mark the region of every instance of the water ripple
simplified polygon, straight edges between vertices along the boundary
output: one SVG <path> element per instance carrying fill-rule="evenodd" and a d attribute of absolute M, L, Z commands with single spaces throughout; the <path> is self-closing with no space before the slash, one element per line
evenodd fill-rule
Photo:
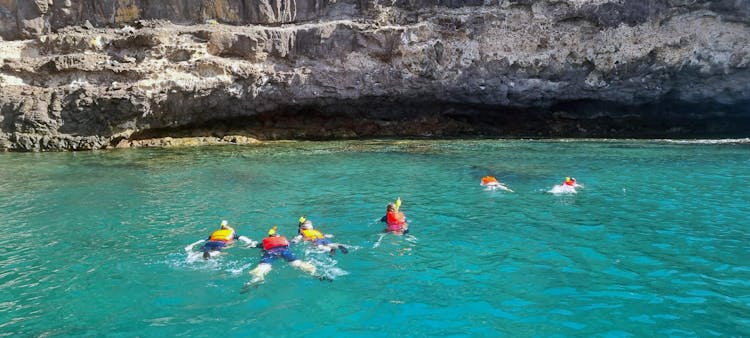
<path fill-rule="evenodd" d="M 7 244 L 0 252 L 0 335 L 37 336 L 158 336 L 202 336 L 209 332 L 222 332 L 227 336 L 257 336 L 285 334 L 292 336 L 652 336 L 749 336 L 750 268 L 743 259 L 750 256 L 746 223 L 750 202 L 745 184 L 749 178 L 745 143 L 604 140 L 434 141 L 374 141 L 358 142 L 289 142 L 266 146 L 60 154 L 1 154 L 0 179 L 0 240 Z M 265 284 L 240 294 L 249 277 L 247 271 L 258 263 L 260 250 L 234 246 L 216 260 L 188 260 L 184 245 L 206 237 L 223 218 L 231 221 L 241 234 L 260 240 L 272 224 L 292 236 L 300 214 L 312 218 L 318 227 L 356 249 L 331 257 L 298 245 L 292 248 L 299 258 L 314 262 L 333 282 L 323 282 L 282 262 L 276 263 Z M 386 203 L 399 195 L 412 228 L 410 236 L 383 235 L 379 219 Z M 587 186 L 572 197 L 542 194 L 566 175 L 575 175 Z M 514 194 L 483 191 L 477 182 L 482 175 L 496 175 L 514 189 Z M 311 324 L 283 323 L 279 318 L 303 318 Z"/>

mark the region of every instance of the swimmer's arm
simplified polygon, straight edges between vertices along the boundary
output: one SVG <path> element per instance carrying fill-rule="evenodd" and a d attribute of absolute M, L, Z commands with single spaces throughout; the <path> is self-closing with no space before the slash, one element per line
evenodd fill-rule
<path fill-rule="evenodd" d="M 251 239 L 245 236 L 239 236 L 236 238 L 246 244 L 247 247 L 257 247 L 258 242 Z"/>
<path fill-rule="evenodd" d="M 335 236 L 331 234 L 324 234 L 324 237 L 327 238 L 332 238 Z"/>
<path fill-rule="evenodd" d="M 302 239 L 302 235 L 298 235 L 294 237 L 291 241 L 291 242 L 297 244 L 295 243 L 299 243 Z"/>
<path fill-rule="evenodd" d="M 252 243 L 250 243 L 245 247 L 250 248 L 263 248 L 263 246 L 262 242 L 252 241 L 251 239 Z"/>
<path fill-rule="evenodd" d="M 185 247 L 185 251 L 191 251 L 195 246 L 204 242 L 206 241 L 202 239 L 197 241 L 193 243 L 192 243 Z"/>
<path fill-rule="evenodd" d="M 387 222 L 387 215 L 383 216 L 380 220 L 380 222 Z"/>

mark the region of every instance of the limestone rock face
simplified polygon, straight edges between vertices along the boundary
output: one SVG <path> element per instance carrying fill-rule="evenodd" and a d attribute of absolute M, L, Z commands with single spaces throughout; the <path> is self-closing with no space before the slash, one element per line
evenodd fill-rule
<path fill-rule="evenodd" d="M 165 143 L 138 141 L 170 137 L 190 137 L 191 142 L 237 137 L 251 139 L 317 139 L 391 136 L 614 137 L 703 137 L 748 136 L 750 125 L 750 0 L 715 1 L 657 0 L 608 1 L 602 0 L 479 1 L 475 0 L 338 1 L 324 0 L 0 0 L 0 149 L 25 151 L 44 150 L 77 150 Z"/>

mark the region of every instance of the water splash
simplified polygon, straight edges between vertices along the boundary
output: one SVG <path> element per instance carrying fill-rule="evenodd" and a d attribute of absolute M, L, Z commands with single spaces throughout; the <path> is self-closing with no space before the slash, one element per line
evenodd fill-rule
<path fill-rule="evenodd" d="M 573 186 L 563 185 L 555 185 L 555 186 L 546 192 L 556 195 L 563 195 L 576 194 L 577 190 Z"/>
<path fill-rule="evenodd" d="M 338 277 L 349 274 L 348 272 L 336 266 L 339 261 L 335 258 L 339 255 L 331 255 L 329 251 L 319 249 L 315 246 L 308 246 L 304 252 L 304 258 L 317 267 L 317 275 L 332 280 L 336 279 Z"/>

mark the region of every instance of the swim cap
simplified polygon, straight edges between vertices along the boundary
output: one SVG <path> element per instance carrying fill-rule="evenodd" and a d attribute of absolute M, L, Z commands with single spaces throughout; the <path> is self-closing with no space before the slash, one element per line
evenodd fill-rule
<path fill-rule="evenodd" d="M 306 220 L 307 219 L 303 216 L 301 216 L 298 221 L 301 224 L 305 222 Z"/>
<path fill-rule="evenodd" d="M 277 226 L 273 226 L 270 230 L 269 228 L 268 234 L 269 236 L 273 236 L 277 234 Z"/>
<path fill-rule="evenodd" d="M 565 180 L 565 182 L 570 182 L 571 180 L 571 178 L 570 177 L 566 177 Z"/>
<path fill-rule="evenodd" d="M 220 226 L 220 227 L 224 228 L 222 227 L 227 227 L 228 225 L 228 221 L 226 220 L 222 220 Z"/>
<path fill-rule="evenodd" d="M 304 220 L 306 221 L 302 222 L 301 227 L 303 229 L 313 229 L 313 223 L 309 220 Z"/>

